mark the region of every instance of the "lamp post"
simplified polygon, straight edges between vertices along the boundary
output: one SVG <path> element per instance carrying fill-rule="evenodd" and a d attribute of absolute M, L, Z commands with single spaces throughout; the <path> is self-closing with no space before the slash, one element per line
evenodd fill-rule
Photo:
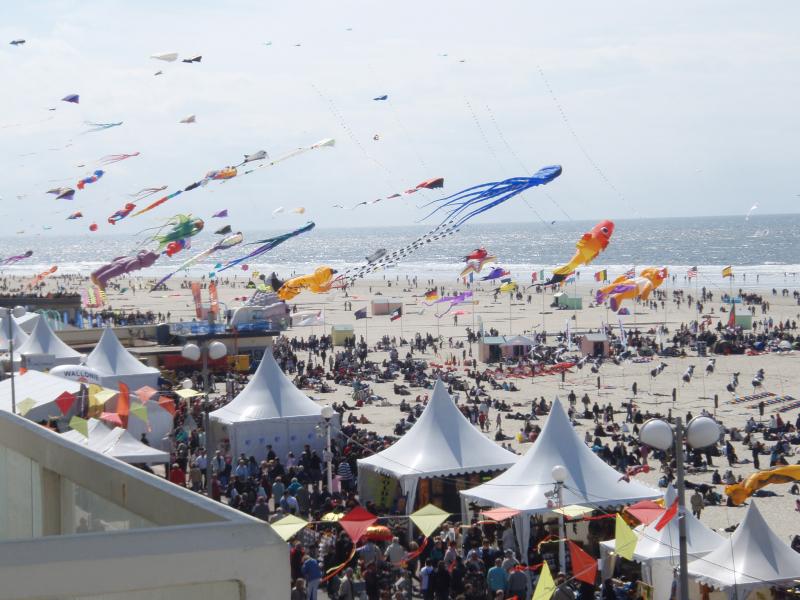
<path fill-rule="evenodd" d="M 565 466 L 561 465 L 556 465 L 552 468 L 551 473 L 556 484 L 557 504 L 558 509 L 563 509 L 563 489 L 564 483 L 567 478 L 569 473 Z M 566 572 L 566 548 L 565 544 L 566 532 L 563 512 L 558 511 L 559 535 L 559 567 L 562 572 Z"/>
<path fill-rule="evenodd" d="M 676 461 L 679 540 L 679 600 L 689 600 L 687 567 L 688 563 L 685 516 L 684 443 L 694 448 L 703 448 L 718 442 L 720 435 L 720 426 L 712 417 L 698 416 L 689 421 L 685 428 L 680 417 L 676 417 L 674 429 L 667 421 L 660 419 L 651 419 L 644 423 L 640 431 L 640 441 L 646 445 L 664 451 L 673 448 L 675 453 Z"/>
<path fill-rule="evenodd" d="M 321 408 L 321 415 L 325 421 L 326 446 L 323 457 L 326 463 L 327 475 L 327 483 L 329 494 L 332 489 L 332 459 L 333 457 L 331 449 L 331 433 L 330 435 L 331 422 L 334 412 L 331 406 L 326 405 Z"/>
<path fill-rule="evenodd" d="M 181 355 L 188 360 L 196 361 L 202 358 L 203 391 L 205 398 L 202 405 L 204 417 L 204 428 L 206 436 L 205 444 L 207 461 L 206 466 L 206 484 L 208 497 L 212 498 L 212 460 L 215 452 L 212 440 L 212 432 L 210 418 L 210 410 L 211 406 L 208 396 L 213 387 L 209 383 L 208 359 L 217 360 L 227 355 L 227 347 L 222 342 L 214 340 L 204 342 L 201 346 L 193 343 L 188 343 L 182 348 Z M 192 388 L 192 382 L 188 378 L 182 382 L 183 388 Z"/>
<path fill-rule="evenodd" d="M 15 390 L 14 371 L 13 342 L 12 319 L 24 316 L 27 311 L 23 306 L 17 306 L 12 309 L 6 309 L 7 332 L 7 336 L 9 347 L 10 383 L 11 387 L 12 413 L 16 415 L 16 405 Z"/>

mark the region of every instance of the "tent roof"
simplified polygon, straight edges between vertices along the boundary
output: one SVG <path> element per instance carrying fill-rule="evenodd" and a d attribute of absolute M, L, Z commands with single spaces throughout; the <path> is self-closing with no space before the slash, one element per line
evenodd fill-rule
<path fill-rule="evenodd" d="M 27 340 L 29 336 L 20 326 L 16 319 L 12 317 L 11 319 L 12 335 L 14 345 L 17 349 Z M 7 331 L 8 327 L 6 320 L 7 316 L 0 319 L 0 349 L 5 350 L 9 348 Z"/>
<path fill-rule="evenodd" d="M 519 457 L 501 447 L 478 431 L 462 414 L 449 396 L 443 383 L 439 379 L 435 385 L 431 399 L 415 424 L 396 442 L 388 448 L 374 455 L 358 461 L 358 466 L 393 475 L 398 478 L 439 476 L 462 473 L 504 469 L 513 464 Z"/>
<path fill-rule="evenodd" d="M 650 560 L 672 558 L 677 562 L 679 554 L 679 522 L 677 518 L 673 518 L 660 532 L 656 530 L 658 519 L 646 526 L 640 526 L 635 529 L 639 539 L 634 552 L 634 559 L 641 562 L 645 562 Z M 687 511 L 683 513 L 686 522 L 687 552 L 690 557 L 701 557 L 716 549 L 725 539 L 704 525 L 691 512 Z M 664 495 L 665 506 L 670 506 L 678 496 L 674 488 L 670 484 Z M 600 543 L 611 549 L 615 548 L 615 540 Z"/>
<path fill-rule="evenodd" d="M 88 427 L 89 433 L 88 439 L 79 432 L 74 430 L 63 433 L 61 436 L 74 442 L 88 447 L 93 450 L 129 463 L 165 463 L 169 461 L 170 457 L 168 453 L 154 449 L 139 441 L 125 429 L 117 427 L 112 429 L 97 419 L 89 419 Z"/>
<path fill-rule="evenodd" d="M 800 577 L 800 555 L 783 542 L 769 527 L 757 507 L 755 501 L 751 501 L 744 519 L 729 540 L 725 540 L 714 550 L 702 558 L 690 562 L 688 566 L 688 574 L 713 587 L 721 589 L 736 587 L 746 589 L 754 589 L 792 581 Z"/>
<path fill-rule="evenodd" d="M 209 414 L 216 420 L 231 423 L 247 421 L 301 417 L 314 417 L 321 418 L 321 408 L 294 385 L 282 371 L 274 358 L 271 348 L 267 348 L 256 371 L 244 389 L 227 405 Z"/>
<path fill-rule="evenodd" d="M 158 369 L 144 365 L 122 346 L 111 327 L 106 327 L 98 343 L 86 359 L 85 365 L 92 368 L 105 375 L 121 375 L 119 376 L 159 373 Z"/>
<path fill-rule="evenodd" d="M 562 490 L 563 505 L 579 504 L 587 506 L 606 506 L 631 503 L 638 500 L 660 497 L 660 493 L 635 481 L 627 482 L 620 480 L 622 475 L 593 453 L 583 442 L 573 428 L 560 402 L 556 397 L 542 432 L 527 453 L 505 472 L 485 484 L 461 492 L 467 499 L 491 505 L 515 508 L 528 514 L 545 512 L 552 509 L 551 499 L 545 496 L 554 490 L 555 484 L 551 471 L 555 465 L 565 466 L 568 474 Z"/>
<path fill-rule="evenodd" d="M 64 392 L 76 394 L 80 391 L 81 383 L 34 370 L 29 370 L 23 374 L 15 376 L 14 382 L 17 406 L 26 399 L 31 398 L 35 403 L 30 410 L 51 403 Z M 0 410 L 11 411 L 11 379 L 0 380 Z M 58 411 L 54 415 L 59 415 Z"/>
<path fill-rule="evenodd" d="M 57 358 L 78 357 L 82 357 L 81 353 L 75 351 L 54 334 L 46 319 L 40 317 L 29 337 L 19 348 L 15 348 L 14 356 L 20 356 L 24 354 L 48 354 L 56 356 Z"/>

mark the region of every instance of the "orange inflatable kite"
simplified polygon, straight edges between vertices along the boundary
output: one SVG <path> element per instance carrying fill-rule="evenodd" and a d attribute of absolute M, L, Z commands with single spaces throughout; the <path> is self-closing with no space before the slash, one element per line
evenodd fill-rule
<path fill-rule="evenodd" d="M 740 505 L 756 491 L 767 485 L 794 482 L 800 481 L 800 465 L 785 466 L 779 467 L 768 470 L 754 473 L 741 483 L 732 484 L 725 487 L 725 492 L 730 498 L 734 505 Z"/>
<path fill-rule="evenodd" d="M 647 300 L 654 289 L 658 288 L 668 276 L 667 267 L 650 267 L 642 270 L 638 277 L 628 278 L 624 275 L 617 278 L 609 285 L 599 289 L 596 295 L 597 304 L 603 303 L 610 296 L 610 309 L 616 313 L 625 299 L 636 299 Z"/>

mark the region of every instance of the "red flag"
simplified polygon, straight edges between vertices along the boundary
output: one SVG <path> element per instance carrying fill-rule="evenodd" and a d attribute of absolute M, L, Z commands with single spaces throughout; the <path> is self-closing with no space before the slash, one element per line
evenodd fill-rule
<path fill-rule="evenodd" d="M 343 528 L 352 539 L 354 543 L 358 543 L 359 539 L 363 536 L 367 529 L 369 527 L 377 521 L 377 517 L 362 507 L 358 506 L 349 512 L 341 519 L 337 522 Z"/>
<path fill-rule="evenodd" d="M 727 328 L 734 329 L 736 325 L 736 323 L 735 304 L 731 304 L 731 310 L 729 315 L 729 319 L 727 324 Z"/>
<path fill-rule="evenodd" d="M 130 395 L 128 386 L 122 382 L 118 382 L 119 391 L 119 395 L 117 403 L 117 408 L 116 412 L 120 417 L 125 427 L 127 427 L 127 423 L 130 412 Z"/>
<path fill-rule="evenodd" d="M 61 411 L 62 414 L 66 415 L 67 413 L 73 405 L 76 399 L 74 395 L 70 393 L 65 391 L 55 399 L 55 402 Z"/>
<path fill-rule="evenodd" d="M 663 514 L 655 526 L 656 531 L 660 531 L 677 515 L 678 511 L 678 503 L 677 498 Z"/>
<path fill-rule="evenodd" d="M 209 297 L 210 303 L 209 308 L 209 312 L 213 314 L 215 319 L 219 317 L 219 306 L 217 286 L 215 282 L 211 281 L 208 288 L 209 292 Z"/>
<path fill-rule="evenodd" d="M 573 577 L 578 580 L 593 585 L 596 583 L 597 571 L 597 560 L 590 555 L 572 541 L 568 540 L 572 568 L 573 570 Z"/>
<path fill-rule="evenodd" d="M 198 319 L 202 318 L 201 293 L 201 288 L 199 282 L 191 282 L 191 290 L 195 306 L 196 316 Z"/>

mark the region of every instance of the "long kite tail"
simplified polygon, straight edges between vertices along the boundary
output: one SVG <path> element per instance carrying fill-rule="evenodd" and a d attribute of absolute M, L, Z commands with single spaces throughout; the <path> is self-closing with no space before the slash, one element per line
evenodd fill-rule
<path fill-rule="evenodd" d="M 278 246 L 292 238 L 311 231 L 315 226 L 315 222 L 309 222 L 299 228 L 281 235 L 253 242 L 250 244 L 262 244 L 244 256 L 232 260 L 227 263 L 217 271 L 221 272 L 272 250 Z"/>

